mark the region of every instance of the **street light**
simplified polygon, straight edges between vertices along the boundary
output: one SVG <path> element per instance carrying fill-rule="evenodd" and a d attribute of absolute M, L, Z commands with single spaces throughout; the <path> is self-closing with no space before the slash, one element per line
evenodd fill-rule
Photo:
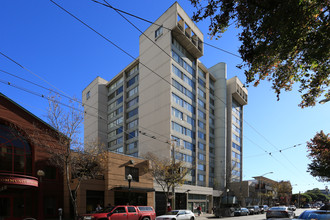
<path fill-rule="evenodd" d="M 128 189 L 129 193 L 128 198 L 128 205 L 130 205 L 131 194 L 130 196 L 131 192 L 131 187 L 132 175 L 130 174 L 127 175 L 128 185 Z"/>
<path fill-rule="evenodd" d="M 272 174 L 274 172 L 268 172 L 260 176 L 259 177 L 259 203 L 262 203 L 261 202 L 261 177 L 263 177 L 268 174 Z M 262 204 L 258 204 L 260 205 Z"/>
<path fill-rule="evenodd" d="M 227 203 L 226 201 L 227 205 L 227 207 L 229 202 L 228 199 L 228 194 L 230 190 L 228 188 L 226 189 L 226 193 Z"/>
<path fill-rule="evenodd" d="M 44 204 L 43 197 L 43 188 L 42 179 L 45 175 L 45 172 L 43 170 L 39 170 L 37 171 L 37 175 L 39 178 L 39 183 L 38 194 L 38 198 L 39 206 L 38 204 L 39 209 L 38 214 L 38 219 L 42 219 L 44 218 L 43 213 L 44 208 L 43 207 L 43 202 Z"/>

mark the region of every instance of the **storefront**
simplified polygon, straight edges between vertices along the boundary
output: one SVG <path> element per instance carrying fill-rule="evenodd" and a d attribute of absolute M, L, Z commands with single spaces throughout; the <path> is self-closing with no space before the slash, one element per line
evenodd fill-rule
<path fill-rule="evenodd" d="M 49 156 L 39 147 L 34 143 L 31 133 L 36 131 L 34 127 L 38 124 L 49 129 L 53 129 L 50 126 L 11 100 L 7 97 L 0 93 L 0 220 L 18 220 L 26 218 L 44 219 L 57 217 L 57 209 L 63 205 L 63 178 L 59 174 L 55 168 L 49 165 L 48 160 Z M 43 132 L 39 129 L 38 132 Z"/>

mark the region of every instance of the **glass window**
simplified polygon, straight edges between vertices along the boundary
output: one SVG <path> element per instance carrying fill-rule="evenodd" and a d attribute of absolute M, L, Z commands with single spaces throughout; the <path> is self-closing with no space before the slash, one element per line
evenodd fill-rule
<path fill-rule="evenodd" d="M 138 114 L 138 107 L 132 110 L 127 113 L 127 118 L 130 118 Z"/>
<path fill-rule="evenodd" d="M 138 92 L 138 86 L 135 87 L 129 91 L 127 93 L 127 98 L 132 96 Z"/>
<path fill-rule="evenodd" d="M 158 38 L 161 34 L 162 36 L 163 30 L 163 26 L 160 26 L 155 32 L 155 38 Z"/>
<path fill-rule="evenodd" d="M 172 108 L 172 115 L 173 115 L 178 118 L 182 120 L 183 120 L 183 113 L 177 109 L 173 107 Z"/>
<path fill-rule="evenodd" d="M 201 118 L 206 119 L 206 114 L 200 110 L 198 110 L 198 116 Z"/>
<path fill-rule="evenodd" d="M 139 99 L 138 95 L 137 97 L 134 98 L 128 102 L 127 103 L 127 108 L 131 108 L 129 107 L 133 106 L 138 103 Z"/>
<path fill-rule="evenodd" d="M 138 136 L 138 130 L 134 130 L 136 131 L 129 132 L 127 135 L 127 140 L 129 140 L 130 139 Z"/>
<path fill-rule="evenodd" d="M 127 88 L 134 84 L 134 83 L 138 81 L 139 75 L 137 75 L 135 76 L 127 82 Z"/>
<path fill-rule="evenodd" d="M 204 89 L 206 87 L 206 83 L 204 82 L 205 81 L 200 78 L 198 78 L 198 82 Z"/>
<path fill-rule="evenodd" d="M 205 150 L 206 149 L 206 145 L 200 142 L 198 142 L 198 148 L 202 150 Z"/>
<path fill-rule="evenodd" d="M 89 90 L 86 94 L 86 99 L 87 101 L 90 97 L 90 92 Z"/>
<path fill-rule="evenodd" d="M 199 120 L 198 121 L 198 126 L 203 129 L 206 129 L 206 127 L 205 123 Z"/>
<path fill-rule="evenodd" d="M 24 137 L 15 129 L 3 124 L 0 124 L 0 171 L 8 172 L 13 173 L 27 174 L 31 175 L 32 171 L 31 147 Z"/>
<path fill-rule="evenodd" d="M 128 129 L 130 129 L 136 127 L 138 124 L 138 119 L 136 119 L 132 121 L 127 124 Z"/>
<path fill-rule="evenodd" d="M 198 89 L 198 94 L 205 99 L 206 97 L 206 93 L 202 90 L 199 88 Z"/>

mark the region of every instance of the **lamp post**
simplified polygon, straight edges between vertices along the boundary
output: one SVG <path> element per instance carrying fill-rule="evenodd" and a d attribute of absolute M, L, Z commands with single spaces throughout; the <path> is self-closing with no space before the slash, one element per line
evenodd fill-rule
<path fill-rule="evenodd" d="M 186 209 L 188 210 L 189 203 L 188 202 L 189 196 L 189 192 L 192 190 L 188 189 L 186 192 Z M 192 211 L 193 211 L 193 210 L 192 209 Z"/>
<path fill-rule="evenodd" d="M 43 197 L 43 190 L 42 186 L 43 186 L 42 182 L 42 178 L 45 176 L 45 172 L 42 170 L 38 170 L 37 173 L 38 178 L 39 176 L 39 181 L 38 198 L 38 204 L 39 202 L 38 209 L 39 207 L 38 215 L 38 219 L 42 219 L 44 218 L 43 213 L 44 213 L 43 202 L 44 204 Z"/>
<path fill-rule="evenodd" d="M 272 174 L 274 172 L 268 172 L 264 174 L 259 177 L 259 203 L 262 203 L 261 202 L 261 177 L 263 177 L 268 174 Z M 262 204 L 258 204 L 260 205 Z"/>
<path fill-rule="evenodd" d="M 131 195 L 131 187 L 132 175 L 130 174 L 127 175 L 128 185 L 128 189 L 129 193 L 128 198 L 128 205 L 130 205 Z"/>
<path fill-rule="evenodd" d="M 226 197 L 227 203 L 226 201 L 227 207 L 229 202 L 228 198 L 228 194 L 230 190 L 227 188 L 226 191 Z"/>

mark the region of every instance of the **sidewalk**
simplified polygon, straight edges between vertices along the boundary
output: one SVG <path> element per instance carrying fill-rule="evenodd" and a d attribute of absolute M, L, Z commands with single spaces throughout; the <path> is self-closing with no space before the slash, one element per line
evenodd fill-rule
<path fill-rule="evenodd" d="M 197 212 L 195 215 L 197 220 L 206 220 L 214 218 L 216 218 L 214 214 L 204 213 L 199 216 L 198 216 Z"/>

